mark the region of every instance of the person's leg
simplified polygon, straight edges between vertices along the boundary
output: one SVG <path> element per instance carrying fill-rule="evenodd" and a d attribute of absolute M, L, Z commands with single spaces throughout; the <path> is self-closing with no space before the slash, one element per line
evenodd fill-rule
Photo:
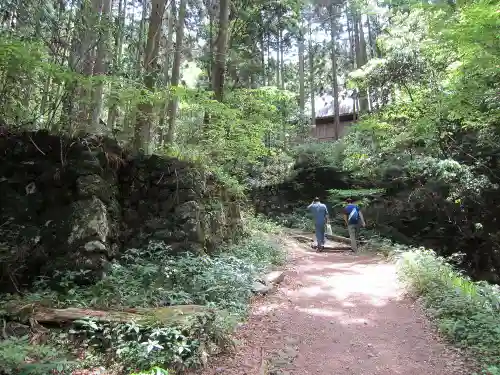
<path fill-rule="evenodd" d="M 321 243 L 321 246 L 322 250 L 324 248 L 325 240 L 325 225 L 324 223 L 319 226 L 319 230 Z"/>
<path fill-rule="evenodd" d="M 318 248 L 317 246 L 318 251 L 322 250 L 324 243 L 325 231 L 324 224 L 316 223 L 315 225 L 315 229 L 317 242 Z"/>
<path fill-rule="evenodd" d="M 316 224 L 315 222 L 315 234 L 317 242 L 317 249 L 320 250 L 321 248 L 321 232 L 320 227 L 317 222 Z"/>
<path fill-rule="evenodd" d="M 357 225 L 348 225 L 348 229 L 351 245 L 352 250 L 353 252 L 357 252 L 356 232 L 357 227 L 355 226 Z"/>

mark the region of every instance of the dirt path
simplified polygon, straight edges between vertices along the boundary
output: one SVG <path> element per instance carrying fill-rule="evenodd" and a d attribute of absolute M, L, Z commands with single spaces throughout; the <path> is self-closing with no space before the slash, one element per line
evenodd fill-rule
<path fill-rule="evenodd" d="M 417 305 L 404 298 L 397 280 L 395 266 L 372 256 L 360 256 L 344 253 L 325 253 L 317 254 L 290 240 L 292 260 L 288 268 L 284 282 L 275 294 L 255 301 L 248 322 L 237 330 L 237 352 L 232 356 L 213 360 L 211 365 L 201 374 L 252 375 L 279 374 L 302 375 L 313 374 L 336 375 L 390 375 L 395 374 L 418 375 L 450 375 L 469 374 L 464 363 L 458 359 L 458 354 L 439 341 Z"/>

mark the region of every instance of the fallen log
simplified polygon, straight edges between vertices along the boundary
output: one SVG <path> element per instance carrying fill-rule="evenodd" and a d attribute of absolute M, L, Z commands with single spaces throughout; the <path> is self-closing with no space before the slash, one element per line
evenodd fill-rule
<path fill-rule="evenodd" d="M 348 246 L 333 246 L 325 245 L 322 250 L 322 251 L 331 252 L 341 252 L 350 251 L 352 247 Z"/>
<path fill-rule="evenodd" d="M 350 244 L 350 240 L 349 238 L 337 235 L 335 235 L 325 234 L 325 237 L 330 240 L 338 242 L 347 243 L 345 244 Z"/>
<path fill-rule="evenodd" d="M 42 324 L 54 323 L 59 324 L 68 323 L 72 323 L 76 321 L 90 319 L 102 322 L 127 322 L 134 321 L 138 323 L 157 322 L 167 325 L 174 324 L 183 323 L 190 317 L 205 313 L 214 314 L 214 309 L 198 305 L 182 305 L 148 309 L 144 308 L 117 310 L 98 310 L 77 308 L 55 309 L 33 304 L 21 306 L 11 305 L 5 308 L 6 315 L 11 318 L 23 321 L 35 321 Z"/>
<path fill-rule="evenodd" d="M 284 280 L 285 276 L 285 272 L 283 271 L 271 271 L 263 277 L 263 281 L 268 285 L 277 284 L 281 283 Z"/>
<path fill-rule="evenodd" d="M 293 238 L 298 241 L 303 243 L 312 242 L 313 242 L 313 239 L 309 237 L 303 235 L 293 234 L 292 237 Z"/>
<path fill-rule="evenodd" d="M 330 240 L 343 243 L 350 245 L 350 240 L 349 238 L 337 235 L 333 235 L 325 234 L 325 237 Z M 298 234 L 293 234 L 292 237 L 293 238 L 300 242 L 306 243 L 307 242 L 314 242 L 313 238 Z M 358 243 L 362 243 L 361 244 L 365 243 L 365 241 L 358 241 Z"/>
<path fill-rule="evenodd" d="M 333 235 L 325 234 L 325 237 L 330 240 L 343 243 L 350 244 L 350 240 L 349 238 L 337 235 Z M 358 243 L 363 244 L 367 241 L 362 241 L 358 240 Z"/>

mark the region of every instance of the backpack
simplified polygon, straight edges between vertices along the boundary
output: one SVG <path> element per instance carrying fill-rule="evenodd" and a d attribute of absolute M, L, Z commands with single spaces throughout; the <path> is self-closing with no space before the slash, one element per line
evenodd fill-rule
<path fill-rule="evenodd" d="M 348 217 L 348 224 L 357 224 L 359 219 L 359 211 L 358 207 L 353 207 Z"/>

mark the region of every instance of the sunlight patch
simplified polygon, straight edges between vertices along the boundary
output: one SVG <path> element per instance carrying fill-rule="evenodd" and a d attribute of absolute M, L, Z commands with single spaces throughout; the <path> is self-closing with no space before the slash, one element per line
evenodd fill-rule
<path fill-rule="evenodd" d="M 280 305 L 275 303 L 273 304 L 269 304 L 261 306 L 258 307 L 255 311 L 255 315 L 264 315 L 267 313 L 277 309 Z"/>
<path fill-rule="evenodd" d="M 297 307 L 296 310 L 303 312 L 309 315 L 321 316 L 326 317 L 337 317 L 342 315 L 343 313 L 339 311 L 335 311 L 317 308 L 312 307 L 308 308 L 301 308 Z"/>
<path fill-rule="evenodd" d="M 370 323 L 370 321 L 366 319 L 362 318 L 352 318 L 350 319 L 339 319 L 339 321 L 342 325 L 357 324 L 362 325 L 366 325 Z"/>

